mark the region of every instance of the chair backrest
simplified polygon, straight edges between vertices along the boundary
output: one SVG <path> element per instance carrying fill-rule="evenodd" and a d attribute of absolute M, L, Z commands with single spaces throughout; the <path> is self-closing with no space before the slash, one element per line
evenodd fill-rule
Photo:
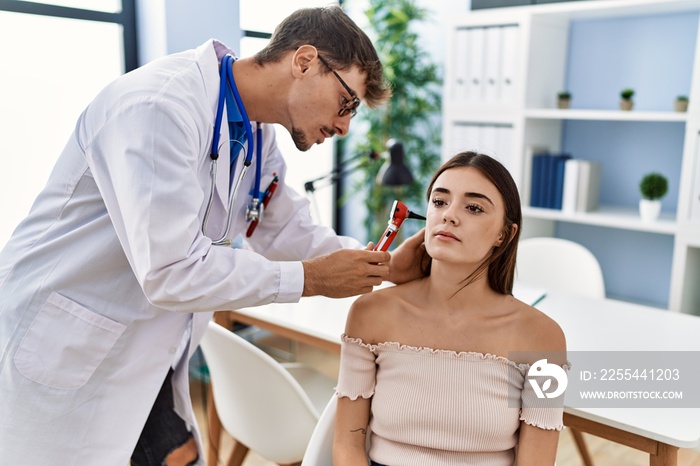
<path fill-rule="evenodd" d="M 219 417 L 225 430 L 238 441 L 268 460 L 280 464 L 291 464 L 301 461 L 312 433 L 318 421 L 319 414 L 301 386 L 284 367 L 267 354 L 244 339 L 211 321 L 201 344 L 210 373 L 214 400 Z"/>
<path fill-rule="evenodd" d="M 595 256 L 586 248 L 578 243 L 564 239 L 547 237 L 526 238 L 519 242 L 516 266 L 516 280 L 532 285 L 543 287 L 549 290 L 563 291 L 582 296 L 597 298 L 605 298 L 605 288 L 603 274 L 599 263 Z"/>
<path fill-rule="evenodd" d="M 334 435 L 334 428 L 337 404 L 337 396 L 333 395 L 322 413 L 314 430 L 303 458 L 301 466 L 325 466 L 332 465 L 332 454 Z"/>

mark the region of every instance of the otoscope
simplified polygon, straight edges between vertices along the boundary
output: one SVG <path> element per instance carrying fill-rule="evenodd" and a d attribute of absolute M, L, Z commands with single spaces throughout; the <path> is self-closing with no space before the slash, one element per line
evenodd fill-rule
<path fill-rule="evenodd" d="M 375 246 L 374 251 L 386 251 L 396 236 L 399 229 L 405 219 L 410 218 L 422 220 L 426 220 L 426 218 L 410 211 L 405 204 L 397 200 L 395 200 L 392 205 L 390 217 L 387 228 L 386 229 L 377 245 Z"/>

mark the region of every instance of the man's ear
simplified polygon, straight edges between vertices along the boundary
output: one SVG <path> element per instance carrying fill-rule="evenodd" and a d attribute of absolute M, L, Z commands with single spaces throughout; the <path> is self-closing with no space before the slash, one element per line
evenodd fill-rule
<path fill-rule="evenodd" d="M 301 77 L 308 73 L 309 69 L 314 66 L 313 62 L 318 56 L 318 51 L 314 46 L 308 45 L 302 45 L 296 50 L 292 56 L 292 72 L 295 77 Z"/>

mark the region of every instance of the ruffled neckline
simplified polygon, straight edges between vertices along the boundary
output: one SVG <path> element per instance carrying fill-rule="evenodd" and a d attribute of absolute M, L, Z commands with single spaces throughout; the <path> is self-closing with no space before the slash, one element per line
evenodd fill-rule
<path fill-rule="evenodd" d="M 503 356 L 497 355 L 490 353 L 484 353 L 473 351 L 458 351 L 446 349 L 436 349 L 428 347 L 418 347 L 389 341 L 376 344 L 365 343 L 362 339 L 351 337 L 344 333 L 340 336 L 342 341 L 356 344 L 365 347 L 374 352 L 376 348 L 382 348 L 402 351 L 413 352 L 420 354 L 438 355 L 452 357 L 456 359 L 471 359 L 492 361 L 508 365 L 522 372 L 526 372 L 530 368 L 530 364 L 522 363 L 518 363 Z"/>

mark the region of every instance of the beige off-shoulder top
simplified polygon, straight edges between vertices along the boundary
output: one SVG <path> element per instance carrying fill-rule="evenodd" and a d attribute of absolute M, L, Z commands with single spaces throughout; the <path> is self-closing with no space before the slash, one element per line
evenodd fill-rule
<path fill-rule="evenodd" d="M 386 342 L 373 345 L 343 334 L 339 380 L 336 389 L 337 397 L 371 398 L 370 443 L 369 457 L 376 462 L 392 466 L 417 465 L 441 466 L 458 465 L 513 466 L 521 421 L 543 429 L 559 430 L 563 428 L 563 400 L 553 403 L 551 399 L 541 400 L 537 398 L 531 385 L 525 382 L 529 365 L 516 363 L 504 357 L 487 354 L 405 346 L 395 342 Z"/>

